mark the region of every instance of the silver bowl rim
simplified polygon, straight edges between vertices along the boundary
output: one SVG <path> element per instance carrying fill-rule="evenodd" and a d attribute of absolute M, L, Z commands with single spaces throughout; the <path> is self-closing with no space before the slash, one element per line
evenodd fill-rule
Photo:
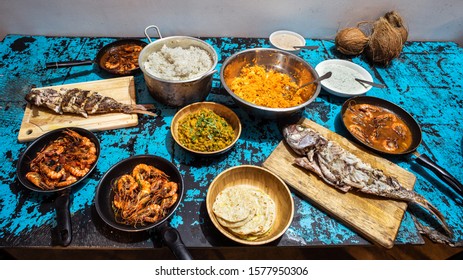
<path fill-rule="evenodd" d="M 235 99 L 247 106 L 251 107 L 268 112 L 283 113 L 288 112 L 292 112 L 297 111 L 305 107 L 311 103 L 316 99 L 319 94 L 321 90 L 321 85 L 319 82 L 315 91 L 311 98 L 310 97 L 307 101 L 296 106 L 285 108 L 273 108 L 261 106 L 247 101 L 243 99 L 234 93 L 228 86 L 224 80 L 224 70 L 229 63 L 231 61 L 243 53 L 260 51 L 267 52 L 271 52 L 282 53 L 291 57 L 301 62 L 309 68 L 314 76 L 316 80 L 319 76 L 314 67 L 303 59 L 292 53 L 278 49 L 272 48 L 251 48 L 236 53 L 226 59 L 223 63 L 221 68 L 220 75 L 221 82 L 223 86 L 230 95 Z"/>
<path fill-rule="evenodd" d="M 201 80 L 214 72 L 211 72 L 215 69 L 218 63 L 218 56 L 217 52 L 213 46 L 205 41 L 198 38 L 187 36 L 170 36 L 154 40 L 143 48 L 139 55 L 138 61 L 139 63 L 139 67 L 143 73 L 153 79 L 163 82 L 175 84 L 181 84 Z M 153 45 L 158 45 L 170 40 L 191 40 L 199 42 L 205 46 L 205 50 L 209 53 L 213 61 L 213 64 L 210 69 L 203 73 L 203 75 L 186 80 L 169 80 L 157 77 L 149 73 L 145 68 L 141 60 L 142 54 L 148 51 L 149 47 Z"/>

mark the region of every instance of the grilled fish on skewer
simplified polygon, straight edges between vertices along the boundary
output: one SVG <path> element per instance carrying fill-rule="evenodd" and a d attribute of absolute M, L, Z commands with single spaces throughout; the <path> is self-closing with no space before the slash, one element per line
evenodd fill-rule
<path fill-rule="evenodd" d="M 26 95 L 25 99 L 33 105 L 41 107 L 46 107 L 59 114 L 68 113 L 79 114 L 85 117 L 92 114 L 100 114 L 118 112 L 130 114 L 134 113 L 149 114 L 147 115 L 157 116 L 152 112 L 150 112 L 146 106 L 134 104 L 135 105 L 123 104 L 110 97 L 104 96 L 97 92 L 79 89 L 75 88 L 69 89 L 62 88 L 58 90 L 47 88 L 49 89 L 33 89 Z"/>
<path fill-rule="evenodd" d="M 302 125 L 294 124 L 284 128 L 283 133 L 285 139 L 288 144 L 297 154 L 303 156 L 294 160 L 296 164 L 305 169 L 310 170 L 328 184 L 344 192 L 355 189 L 361 192 L 373 195 L 417 204 L 426 209 L 436 217 L 441 223 L 446 232 L 451 236 L 452 233 L 440 211 L 420 195 L 412 191 L 405 189 L 394 177 L 384 174 L 382 170 L 376 169 L 361 160 L 353 154 L 345 150 L 338 144 L 325 138 L 316 131 Z"/>

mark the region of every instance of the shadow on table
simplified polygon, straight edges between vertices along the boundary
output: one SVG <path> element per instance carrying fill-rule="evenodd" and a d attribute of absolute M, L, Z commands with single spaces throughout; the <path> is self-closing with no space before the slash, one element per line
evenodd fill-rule
<path fill-rule="evenodd" d="M 127 232 L 121 231 L 111 227 L 104 222 L 98 214 L 94 205 L 91 206 L 91 212 L 92 220 L 98 232 L 109 240 L 121 243 L 136 243 L 143 242 L 151 238 L 149 231 L 133 232 Z"/>
<path fill-rule="evenodd" d="M 64 75 L 60 76 L 56 76 L 54 75 L 59 75 L 59 73 L 52 74 L 56 77 L 46 79 L 44 82 L 44 84 L 54 85 L 57 83 L 61 83 L 66 81 L 70 79 L 75 79 L 83 76 L 87 76 L 95 72 L 91 70 L 83 70 L 85 71 L 81 71 L 75 72 L 71 74 L 68 72 L 62 74 Z M 50 70 L 48 71 L 52 71 L 54 70 Z"/>
<path fill-rule="evenodd" d="M 201 225 L 201 229 L 203 232 L 206 239 L 211 246 L 216 247 L 235 247 L 244 246 L 248 247 L 248 246 L 236 242 L 229 239 L 220 232 L 215 226 L 209 216 L 207 212 L 206 201 L 203 201 L 200 206 L 200 217 L 204 217 L 204 221 Z M 281 237 L 271 242 L 260 246 L 252 246 L 255 247 L 262 247 L 269 246 L 273 247 L 278 245 L 282 237 Z"/>

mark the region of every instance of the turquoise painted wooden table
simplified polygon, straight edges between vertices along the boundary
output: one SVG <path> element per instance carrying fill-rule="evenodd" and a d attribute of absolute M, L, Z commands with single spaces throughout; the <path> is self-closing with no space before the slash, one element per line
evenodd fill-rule
<path fill-rule="evenodd" d="M 184 200 L 170 221 L 170 225 L 178 229 L 187 247 L 203 248 L 237 246 L 222 236 L 214 227 L 207 215 L 205 199 L 208 186 L 216 175 L 227 168 L 242 164 L 261 165 L 282 139 L 278 122 L 257 119 L 242 111 L 222 89 L 218 73 L 214 75 L 213 88 L 207 99 L 224 104 L 237 113 L 243 124 L 243 133 L 235 148 L 226 154 L 211 158 L 200 158 L 184 152 L 174 143 L 169 131 L 171 119 L 177 110 L 157 103 L 149 94 L 141 74 L 135 75 L 137 103 L 155 103 L 159 117 L 140 116 L 138 126 L 95 133 L 101 142 L 102 155 L 95 170 L 85 184 L 71 191 L 71 204 L 73 239 L 70 248 L 150 248 L 162 245 L 148 233 L 127 234 L 109 229 L 99 218 L 93 205 L 95 189 L 100 178 L 115 163 L 130 156 L 142 154 L 154 154 L 170 160 L 180 169 L 185 181 L 186 189 Z M 2 160 L 0 167 L 0 247 L 6 248 L 54 246 L 53 233 L 56 225 L 53 204 L 54 196 L 34 193 L 21 186 L 16 178 L 16 164 L 19 156 L 29 144 L 16 141 L 26 104 L 24 97 L 31 88 L 112 78 L 92 65 L 46 71 L 45 63 L 53 61 L 81 60 L 94 58 L 100 48 L 117 38 L 58 37 L 9 35 L 0 44 L 0 106 L 2 114 L 0 121 L 0 156 Z M 456 177 L 459 181 L 463 181 L 463 128 L 462 124 L 463 102 L 463 50 L 458 45 L 448 42 L 408 42 L 399 58 L 388 67 L 378 67 L 370 64 L 361 57 L 345 57 L 336 52 L 333 41 L 321 40 L 307 40 L 307 45 L 319 45 L 318 50 L 302 50 L 299 55 L 314 66 L 323 60 L 336 58 L 349 59 L 367 69 L 376 81 L 387 85 L 386 89 L 374 88 L 366 94 L 383 98 L 400 105 L 410 112 L 422 126 L 423 142 L 418 148 L 418 152 L 427 154 Z M 283 237 L 269 245 L 274 246 L 325 246 L 368 245 L 366 240 L 298 195 L 293 193 L 295 204 L 295 217 L 290 227 Z M 391 157 L 390 160 L 415 174 L 417 178 L 415 190 L 439 208 L 455 233 L 454 242 L 463 241 L 463 198 L 433 174 L 407 157 Z M 347 136 L 341 128 L 338 118 L 341 106 L 345 99 L 332 96 L 323 91 L 303 114 L 304 116 L 342 135 Z M 219 55 L 218 71 L 224 59 L 241 50 L 256 47 L 269 47 L 268 39 L 232 38 L 202 38 L 215 47 Z M 422 244 L 423 240 L 413 222 L 412 214 L 424 223 L 428 222 L 420 209 L 410 207 L 403 220 L 395 244 Z"/>

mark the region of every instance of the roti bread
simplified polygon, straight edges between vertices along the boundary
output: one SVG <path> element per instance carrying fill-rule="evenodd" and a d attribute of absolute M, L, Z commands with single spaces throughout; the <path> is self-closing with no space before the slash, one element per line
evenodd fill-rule
<path fill-rule="evenodd" d="M 256 211 L 256 207 L 253 207 L 249 216 L 245 219 L 241 221 L 235 222 L 230 222 L 223 219 L 218 216 L 216 216 L 218 222 L 223 226 L 229 228 L 240 227 L 249 222 L 255 215 Z"/>
<path fill-rule="evenodd" d="M 275 221 L 276 213 L 276 207 L 275 202 L 270 198 L 271 197 L 267 195 L 263 197 L 264 200 L 268 200 L 265 202 L 266 208 L 265 217 L 265 222 L 261 231 L 256 234 L 258 235 L 264 235 L 270 230 L 273 225 Z"/>
<path fill-rule="evenodd" d="M 231 222 L 234 223 L 242 221 L 246 219 L 251 215 L 255 214 L 255 209 L 256 205 L 252 202 L 252 198 L 244 188 L 244 186 L 237 186 L 235 187 L 229 187 L 220 192 L 217 196 L 213 205 L 213 211 L 215 215 L 221 218 L 227 222 Z"/>
<path fill-rule="evenodd" d="M 226 188 L 218 195 L 213 206 L 213 210 L 219 223 L 226 228 L 232 233 L 237 236 L 244 239 L 255 239 L 268 233 L 272 226 L 275 220 L 276 210 L 276 205 L 270 196 L 257 187 L 243 185 Z M 234 210 L 238 211 L 235 213 L 228 213 Z"/>

